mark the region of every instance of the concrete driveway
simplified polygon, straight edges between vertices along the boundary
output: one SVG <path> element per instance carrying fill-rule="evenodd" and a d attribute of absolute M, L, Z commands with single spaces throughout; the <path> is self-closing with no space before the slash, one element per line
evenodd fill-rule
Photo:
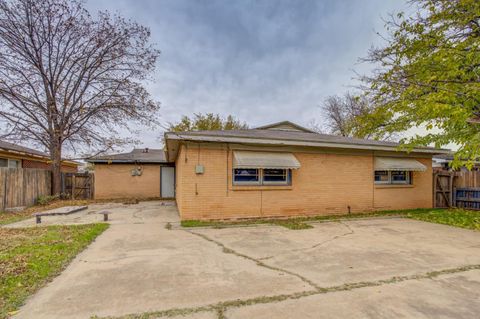
<path fill-rule="evenodd" d="M 16 317 L 21 318 L 87 318 L 94 316 L 157 318 L 167 316 L 178 318 L 396 318 L 474 318 L 480 311 L 480 233 L 462 229 L 404 219 L 376 219 L 313 224 L 315 228 L 296 231 L 277 226 L 263 226 L 216 229 L 180 229 L 175 206 L 162 206 L 162 202 L 146 202 L 136 205 L 111 207 L 111 227 L 72 262 L 64 272 L 31 298 Z M 168 221 L 175 226 L 170 230 L 164 228 Z M 70 223 L 65 220 L 56 222 Z"/>

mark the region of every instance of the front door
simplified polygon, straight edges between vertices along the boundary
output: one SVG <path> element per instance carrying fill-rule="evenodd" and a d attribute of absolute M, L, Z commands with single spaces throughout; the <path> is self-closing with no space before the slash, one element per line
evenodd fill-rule
<path fill-rule="evenodd" d="M 175 167 L 163 166 L 161 168 L 161 197 L 164 198 L 174 198 L 175 196 Z"/>

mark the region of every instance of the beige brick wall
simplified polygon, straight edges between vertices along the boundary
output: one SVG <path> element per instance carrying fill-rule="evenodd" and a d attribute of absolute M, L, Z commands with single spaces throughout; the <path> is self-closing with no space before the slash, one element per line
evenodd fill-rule
<path fill-rule="evenodd" d="M 317 153 L 297 151 L 293 152 L 301 164 L 301 168 L 292 172 L 292 186 L 231 186 L 232 151 L 219 144 L 214 146 L 182 145 L 176 161 L 177 187 L 176 191 L 178 208 L 182 219 L 217 219 L 311 215 L 345 214 L 350 206 L 352 212 L 360 212 L 378 209 L 392 209 L 422 207 L 432 207 L 432 175 L 430 158 L 419 159 L 429 167 L 428 172 L 414 173 L 413 186 L 380 188 L 373 183 L 373 153 L 367 153 L 355 155 Z M 205 173 L 200 175 L 195 174 L 195 166 L 198 164 L 204 165 Z"/>
<path fill-rule="evenodd" d="M 416 159 L 429 168 L 424 172 L 413 172 L 413 181 L 412 185 L 404 186 L 400 186 L 401 188 L 389 185 L 387 186 L 375 185 L 374 201 L 376 209 L 383 209 L 387 210 L 396 209 L 425 208 L 432 207 L 433 199 L 432 186 L 433 180 L 432 163 L 432 159 Z"/>
<path fill-rule="evenodd" d="M 175 170 L 175 194 L 177 205 L 178 211 L 182 210 L 182 206 L 184 195 L 183 197 L 184 189 L 183 184 L 184 176 L 183 171 L 184 173 L 184 165 L 180 164 L 180 161 L 185 158 L 184 151 L 185 153 L 184 148 L 180 148 L 178 152 Z"/>
<path fill-rule="evenodd" d="M 95 179 L 95 190 L 94 195 L 96 199 L 134 198 L 143 198 L 160 197 L 160 165 L 156 164 L 145 164 L 141 165 L 125 164 L 95 164 L 95 169 L 94 173 Z M 142 176 L 132 176 L 131 171 L 136 167 L 141 167 L 143 171 Z"/>

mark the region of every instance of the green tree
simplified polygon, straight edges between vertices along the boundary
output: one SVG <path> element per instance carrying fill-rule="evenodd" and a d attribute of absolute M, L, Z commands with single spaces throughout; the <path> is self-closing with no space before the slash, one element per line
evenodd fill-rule
<path fill-rule="evenodd" d="M 169 123 L 168 131 L 180 132 L 181 131 L 208 130 L 226 130 L 243 129 L 247 129 L 248 125 L 244 122 L 243 123 L 239 120 L 235 119 L 232 115 L 228 115 L 226 118 L 222 118 L 219 114 L 208 113 L 204 114 L 200 113 L 196 113 L 193 117 L 183 116 L 178 123 Z"/>
<path fill-rule="evenodd" d="M 362 117 L 364 131 L 385 132 L 400 132 L 417 127 L 425 127 L 428 133 L 401 140 L 406 149 L 416 146 L 431 145 L 441 147 L 449 143 L 455 143 L 459 145 L 454 167 L 464 163 L 468 166 L 480 156 L 480 4 L 479 0 L 417 0 L 409 2 L 417 12 L 407 17 L 403 12 L 393 16 L 385 23 L 388 32 L 386 47 L 372 49 L 365 60 L 375 63 L 377 67 L 371 77 L 364 77 L 367 91 L 376 106 L 375 110 Z M 465 163 L 459 159 L 466 159 Z"/>

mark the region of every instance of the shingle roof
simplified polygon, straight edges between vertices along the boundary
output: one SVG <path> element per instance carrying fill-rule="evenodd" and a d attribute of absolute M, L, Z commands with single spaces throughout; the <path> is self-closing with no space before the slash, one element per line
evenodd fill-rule
<path fill-rule="evenodd" d="M 315 144 L 322 146 L 338 147 L 353 146 L 358 149 L 373 147 L 396 148 L 400 145 L 394 142 L 373 140 L 352 138 L 347 137 L 323 134 L 295 131 L 260 129 L 249 129 L 245 130 L 206 131 L 172 132 L 166 133 L 166 139 L 207 141 L 214 142 L 240 142 L 239 139 L 244 140 L 248 139 L 251 143 L 269 144 L 268 141 L 273 141 L 277 144 L 315 146 Z M 416 147 L 414 151 L 420 152 L 425 151 L 430 153 L 438 151 L 438 153 L 444 153 L 449 150 L 438 149 L 430 147 Z"/>
<path fill-rule="evenodd" d="M 165 154 L 164 150 L 160 149 L 152 149 L 134 149 L 128 153 L 124 153 L 108 155 L 94 157 L 86 160 L 87 162 L 98 163 L 166 163 Z"/>
<path fill-rule="evenodd" d="M 7 151 L 11 151 L 29 154 L 37 156 L 45 157 L 49 157 L 50 156 L 46 153 L 42 152 L 33 149 L 18 145 L 3 141 L 0 140 L 0 149 L 6 150 Z"/>
<path fill-rule="evenodd" d="M 282 122 L 278 122 L 254 128 L 259 130 L 262 129 L 262 130 L 269 129 L 296 131 L 300 131 L 312 133 L 316 133 L 316 132 L 292 122 L 288 121 L 280 121 Z"/>

